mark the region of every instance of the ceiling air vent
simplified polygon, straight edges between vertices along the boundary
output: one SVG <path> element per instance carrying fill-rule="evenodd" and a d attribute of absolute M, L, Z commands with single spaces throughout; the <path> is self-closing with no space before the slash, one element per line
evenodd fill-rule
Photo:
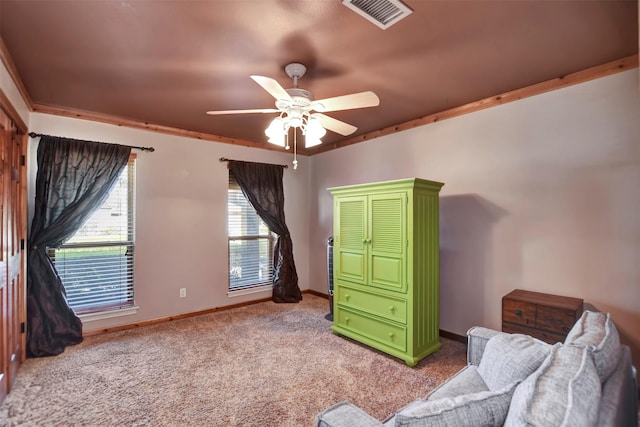
<path fill-rule="evenodd" d="M 346 6 L 381 28 L 386 29 L 412 13 L 413 11 L 399 0 L 343 0 L 342 4 Z"/>

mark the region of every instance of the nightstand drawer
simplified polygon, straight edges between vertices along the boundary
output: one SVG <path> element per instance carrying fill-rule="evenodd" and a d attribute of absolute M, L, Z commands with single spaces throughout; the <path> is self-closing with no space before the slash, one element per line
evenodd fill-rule
<path fill-rule="evenodd" d="M 519 325 L 513 324 L 503 323 L 502 330 L 503 332 L 512 333 L 516 333 L 520 334 L 529 335 L 533 337 L 548 343 L 552 344 L 557 342 L 561 342 L 564 340 L 565 336 L 561 334 L 557 334 L 537 329 Z"/>
<path fill-rule="evenodd" d="M 388 323 L 384 321 L 371 318 L 353 311 L 338 308 L 335 312 L 334 321 L 339 325 L 344 328 L 385 345 L 402 351 L 406 351 L 406 328 Z"/>
<path fill-rule="evenodd" d="M 504 296 L 502 300 L 502 328 L 504 332 L 527 334 L 547 342 L 552 343 L 563 341 L 568 333 L 582 313 L 584 300 L 575 298 L 522 290 L 517 289 Z"/>
<path fill-rule="evenodd" d="M 406 324 L 406 300 L 376 294 L 345 286 L 341 284 L 337 289 L 335 297 L 339 304 L 352 308 L 354 308 L 398 322 Z"/>
<path fill-rule="evenodd" d="M 570 331 L 576 320 L 576 313 L 574 310 L 570 310 L 559 308 L 539 305 L 537 307 L 536 324 L 537 328 L 548 331 L 557 333 L 566 334 Z"/>
<path fill-rule="evenodd" d="M 519 325 L 535 327 L 536 323 L 536 305 L 520 301 L 510 300 L 505 299 L 503 302 L 503 311 L 502 313 L 503 321 Z"/>

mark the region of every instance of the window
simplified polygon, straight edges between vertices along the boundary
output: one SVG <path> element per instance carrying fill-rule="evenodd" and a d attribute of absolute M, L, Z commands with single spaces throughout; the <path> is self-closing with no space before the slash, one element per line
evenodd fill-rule
<path fill-rule="evenodd" d="M 73 236 L 58 249 L 50 249 L 48 253 L 58 272 L 65 288 L 69 305 L 78 315 L 132 307 L 134 303 L 134 286 L 133 275 L 134 263 L 135 155 L 131 155 L 130 159 L 108 197 L 102 205 Z"/>
<path fill-rule="evenodd" d="M 229 290 L 233 291 L 263 285 L 268 285 L 272 284 L 273 250 L 274 240 L 273 235 L 246 198 L 232 175 L 230 173 L 228 192 L 228 224 L 229 282 Z"/>

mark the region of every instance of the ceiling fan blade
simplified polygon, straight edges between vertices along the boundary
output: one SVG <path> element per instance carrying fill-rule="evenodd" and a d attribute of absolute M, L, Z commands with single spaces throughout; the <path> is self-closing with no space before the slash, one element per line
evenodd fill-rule
<path fill-rule="evenodd" d="M 249 76 L 277 100 L 287 100 L 292 101 L 291 97 L 281 85 L 275 80 L 271 78 L 262 76 L 254 75 Z"/>
<path fill-rule="evenodd" d="M 321 123 L 324 128 L 332 131 L 341 135 L 346 136 L 353 134 L 358 128 L 347 123 L 325 115 L 320 113 L 314 113 L 313 116 L 319 118 Z"/>
<path fill-rule="evenodd" d="M 373 91 L 366 91 L 357 93 L 324 99 L 314 101 L 313 103 L 315 111 L 324 112 L 354 109 L 378 106 L 380 102 L 378 97 Z"/>
<path fill-rule="evenodd" d="M 220 115 L 235 114 L 258 113 L 273 113 L 281 111 L 273 108 L 268 109 L 257 109 L 235 110 L 231 110 L 211 111 L 207 111 L 206 114 L 213 115 Z"/>

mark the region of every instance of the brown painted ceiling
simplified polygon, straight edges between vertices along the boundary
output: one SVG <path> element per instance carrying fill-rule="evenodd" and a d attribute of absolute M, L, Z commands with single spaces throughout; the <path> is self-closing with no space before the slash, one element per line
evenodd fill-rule
<path fill-rule="evenodd" d="M 298 85 L 313 92 L 317 99 L 370 90 L 380 97 L 379 107 L 326 113 L 358 127 L 357 136 L 638 53 L 638 1 L 513 1 L 441 1 L 405 0 L 415 12 L 385 31 L 379 28 L 335 0 L 225 0 L 191 1 L 110 0 L 72 1 L 0 0 L 0 34 L 33 103 L 108 115 L 158 125 L 267 144 L 264 130 L 275 114 L 208 116 L 206 110 L 273 108 L 275 100 L 248 76 L 255 74 L 275 78 L 284 88 L 293 87 L 283 68 L 288 62 L 301 62 L 309 69 Z M 328 144 L 346 138 L 329 131 L 323 140 Z"/>

